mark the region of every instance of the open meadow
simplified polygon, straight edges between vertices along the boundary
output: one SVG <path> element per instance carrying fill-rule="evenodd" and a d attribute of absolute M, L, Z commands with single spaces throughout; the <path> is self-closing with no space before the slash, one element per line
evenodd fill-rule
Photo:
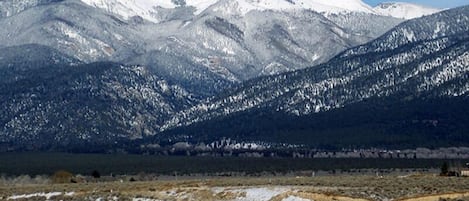
<path fill-rule="evenodd" d="M 243 177 L 224 177 L 205 179 L 200 178 L 196 179 L 173 180 L 141 182 L 118 181 L 112 182 L 97 182 L 69 184 L 41 184 L 19 185 L 0 185 L 0 200 L 133 200 L 137 201 L 170 200 L 207 200 L 276 201 L 305 201 L 309 200 L 322 201 L 330 200 L 347 201 L 363 201 L 370 200 L 377 201 L 384 200 L 430 201 L 453 200 L 469 200 L 469 178 L 461 177 L 444 177 L 428 174 L 414 174 L 405 176 L 328 176 L 306 177 L 267 177 L 263 178 Z"/>
<path fill-rule="evenodd" d="M 360 201 L 413 200 L 437 201 L 446 200 L 469 200 L 469 178 L 439 176 L 443 164 L 449 164 L 449 170 L 456 165 L 464 164 L 465 160 L 427 159 L 353 159 L 316 158 L 312 159 L 278 158 L 205 157 L 171 157 L 134 155 L 39 153 L 2 153 L 0 159 L 0 185 L 0 200 L 93 200 L 117 200 L 150 201 L 162 200 L 175 201 L 204 200 L 275 201 L 337 200 L 341 201 L 352 200 Z"/>

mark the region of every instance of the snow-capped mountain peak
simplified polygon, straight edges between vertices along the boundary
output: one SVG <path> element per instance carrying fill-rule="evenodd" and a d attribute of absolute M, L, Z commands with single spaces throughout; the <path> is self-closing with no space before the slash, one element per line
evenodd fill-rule
<path fill-rule="evenodd" d="M 396 2 L 390 2 L 388 3 L 384 3 L 380 4 L 374 8 L 374 11 L 378 14 L 385 16 L 389 16 L 399 18 L 407 19 L 411 19 L 420 17 L 433 14 L 438 12 L 442 10 L 426 7 L 423 6 L 410 3 Z"/>
<path fill-rule="evenodd" d="M 360 0 L 295 0 L 292 2 L 294 2 L 302 7 L 313 10 L 319 12 L 331 12 L 333 13 L 345 11 L 361 12 L 368 13 L 372 13 L 374 12 L 371 7 L 362 1 Z"/>
<path fill-rule="evenodd" d="M 147 20 L 155 23 L 159 22 L 157 9 L 160 8 L 172 9 L 178 7 L 191 7 L 195 8 L 195 15 L 199 14 L 214 5 L 213 11 L 222 12 L 226 14 L 232 14 L 243 15 L 253 10 L 263 11 L 264 10 L 272 10 L 279 11 L 304 9 L 311 10 L 322 13 L 360 12 L 369 13 L 374 13 L 372 8 L 360 0 L 156 0 L 80 0 L 83 2 L 91 6 L 103 9 L 109 12 L 117 14 L 121 16 L 125 19 L 135 16 L 139 16 Z"/>
<path fill-rule="evenodd" d="M 218 12 L 222 12 L 226 14 L 237 14 L 244 15 L 249 12 L 253 10 L 263 11 L 266 10 L 282 11 L 301 10 L 310 10 L 315 11 L 321 13 L 331 13 L 354 12 L 374 13 L 373 9 L 366 4 L 359 0 L 289 0 L 231 0 L 227 1 L 221 1 L 218 5 L 213 8 L 213 10 Z"/>
<path fill-rule="evenodd" d="M 91 6 L 103 9 L 109 12 L 117 14 L 121 16 L 125 19 L 135 16 L 139 16 L 149 21 L 157 23 L 158 21 L 156 8 L 163 8 L 170 9 L 183 6 L 190 6 L 196 8 L 195 14 L 198 14 L 209 7 L 217 2 L 219 0 L 80 0 L 83 2 Z"/>
<path fill-rule="evenodd" d="M 227 15 L 244 15 L 253 10 L 261 11 L 268 10 L 280 11 L 303 10 L 312 10 L 320 13 L 333 14 L 352 12 L 356 12 L 367 13 L 406 19 L 410 19 L 432 14 L 440 11 L 439 9 L 431 8 L 409 3 L 383 3 L 373 8 L 361 0 L 80 0 L 91 6 L 103 9 L 109 12 L 117 14 L 121 16 L 125 19 L 135 16 L 139 16 L 149 21 L 157 23 L 161 20 L 158 17 L 158 8 L 169 9 L 173 9 L 179 7 L 192 7 L 195 9 L 194 14 L 197 15 L 208 9 Z"/>

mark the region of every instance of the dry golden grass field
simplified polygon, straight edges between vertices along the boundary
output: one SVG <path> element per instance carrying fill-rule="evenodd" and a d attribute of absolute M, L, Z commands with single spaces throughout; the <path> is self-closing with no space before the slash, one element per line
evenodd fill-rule
<path fill-rule="evenodd" d="M 338 201 L 395 200 L 420 201 L 469 200 L 469 178 L 461 177 L 444 177 L 428 174 L 417 174 L 405 176 L 386 176 L 382 177 L 370 176 L 338 176 L 254 178 L 250 177 L 198 178 L 173 181 L 164 181 L 160 180 L 148 182 L 125 182 L 119 181 L 111 182 L 67 184 L 0 185 L 0 200 L 122 200 L 145 201 L 168 200 L 200 200 L 204 201 L 219 200 L 262 201 L 303 201 L 312 200 L 319 201 L 334 200 Z"/>

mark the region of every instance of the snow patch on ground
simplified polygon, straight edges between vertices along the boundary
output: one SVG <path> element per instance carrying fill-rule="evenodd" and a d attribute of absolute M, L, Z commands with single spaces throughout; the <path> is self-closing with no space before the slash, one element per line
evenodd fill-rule
<path fill-rule="evenodd" d="M 258 201 L 269 200 L 273 198 L 273 197 L 286 191 L 285 189 L 273 188 L 252 188 L 243 190 L 242 191 L 246 192 L 246 199 L 243 200 L 260 200 Z"/>
<path fill-rule="evenodd" d="M 133 198 L 132 201 L 161 201 L 161 200 L 146 198 Z"/>
<path fill-rule="evenodd" d="M 7 200 L 14 200 L 23 199 L 27 199 L 35 197 L 43 197 L 47 200 L 49 200 L 53 197 L 62 195 L 64 193 L 60 192 L 51 192 L 47 193 L 41 192 L 43 193 L 24 194 L 20 195 L 14 195 L 7 198 Z M 68 192 L 63 195 L 67 196 L 72 196 L 76 193 L 72 192 Z"/>
<path fill-rule="evenodd" d="M 272 199 L 274 197 L 281 194 L 292 190 L 292 188 L 290 187 L 253 187 L 249 188 L 213 188 L 212 191 L 216 193 L 223 192 L 231 192 L 237 194 L 245 194 L 245 196 L 241 197 L 239 197 L 235 200 L 240 201 L 268 201 Z"/>
<path fill-rule="evenodd" d="M 288 197 L 283 199 L 282 201 L 311 201 L 311 200 L 298 197 L 294 196 L 290 196 Z"/>

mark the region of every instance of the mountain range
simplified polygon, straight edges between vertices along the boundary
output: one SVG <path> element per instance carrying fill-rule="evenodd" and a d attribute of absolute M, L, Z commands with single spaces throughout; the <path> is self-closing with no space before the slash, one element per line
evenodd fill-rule
<path fill-rule="evenodd" d="M 39 44 L 54 48 L 85 63 L 101 61 L 109 61 L 127 64 L 137 64 L 152 67 L 169 81 L 180 83 L 189 90 L 203 98 L 214 95 L 227 86 L 260 76 L 274 74 L 303 68 L 325 62 L 340 51 L 370 41 L 404 20 L 374 14 L 372 9 L 359 1 L 353 3 L 349 2 L 343 6 L 353 5 L 352 10 L 324 7 L 332 11 L 327 13 L 317 13 L 310 9 L 315 5 L 292 3 L 282 0 L 279 5 L 290 4 L 291 9 L 283 10 L 268 1 L 188 1 L 181 6 L 170 1 L 86 1 L 70 0 L 60 1 L 30 0 L 24 1 L 8 0 L 1 2 L 0 7 L 3 18 L 0 23 L 3 28 L 0 32 L 0 41 L 3 46 L 15 46 L 27 44 Z"/>
<path fill-rule="evenodd" d="M 468 94 L 467 7 L 442 11 L 404 3 L 386 3 L 373 8 L 358 0 L 349 1 L 299 0 L 170 0 L 157 1 L 137 0 L 82 0 L 7 0 L 0 3 L 0 58 L 1 96 L 0 143 L 8 149 L 53 149 L 72 145 L 83 146 L 92 144 L 117 146 L 129 140 L 164 141 L 170 139 L 190 140 L 195 142 L 216 140 L 225 137 L 232 137 L 239 140 L 307 144 L 312 146 L 349 145 L 357 143 L 343 136 L 351 131 L 339 126 L 326 128 L 335 132 L 328 132 L 304 122 L 338 121 L 333 114 L 349 117 L 353 111 L 363 113 L 375 104 L 384 107 L 399 105 L 403 108 L 421 101 L 422 105 L 440 108 L 439 114 L 453 114 L 431 100 L 441 100 L 465 107 L 464 101 Z M 446 126 L 456 127 L 448 136 L 458 136 L 464 130 L 465 116 Z M 363 139 L 363 146 L 391 146 L 397 142 L 373 143 L 365 136 L 353 135 L 350 139 Z M 338 129 L 342 132 L 344 142 L 328 141 L 313 143 L 319 134 L 335 139 Z M 395 133 L 386 130 L 393 123 L 384 125 L 375 142 Z M 375 132 L 376 125 L 367 127 L 357 123 L 365 133 Z M 417 121 L 431 122 L 436 118 L 422 119 Z M 271 134 L 273 128 L 283 134 Z M 408 144 L 412 144 L 414 139 L 409 137 Z"/>
<path fill-rule="evenodd" d="M 171 128 L 197 124 L 189 128 L 170 132 L 176 135 L 195 138 L 216 135 L 224 135 L 237 139 L 248 136 L 246 140 L 264 140 L 281 138 L 283 142 L 291 140 L 299 128 L 310 132 L 303 131 L 301 137 L 310 139 L 309 143 L 318 143 L 314 139 L 323 139 L 317 133 L 332 139 L 357 138 L 356 143 L 363 143 L 367 138 L 362 133 L 367 136 L 373 133 L 378 136 L 395 136 L 387 143 L 398 144 L 398 140 L 405 139 L 408 132 L 400 133 L 403 129 L 386 130 L 386 122 L 382 118 L 387 118 L 381 107 L 391 107 L 387 104 L 396 104 L 405 109 L 404 112 L 394 105 L 396 116 L 388 115 L 395 121 L 405 122 L 448 121 L 442 128 L 453 127 L 459 128 L 467 122 L 467 115 L 461 115 L 451 109 L 452 105 L 439 104 L 436 100 L 455 99 L 459 100 L 457 108 L 467 108 L 467 97 L 469 93 L 469 62 L 468 7 L 462 7 L 426 17 L 404 22 L 372 42 L 344 51 L 326 63 L 315 67 L 284 74 L 251 80 L 225 94 L 181 112 L 173 117 L 163 128 Z M 354 130 L 361 124 L 350 126 L 341 116 L 347 116 L 353 120 L 353 116 L 346 112 L 354 105 L 359 105 L 362 110 L 354 114 L 372 112 L 380 114 L 385 117 L 375 116 L 363 124 L 371 124 L 381 121 L 381 127 Z M 289 131 L 278 135 L 291 135 L 289 139 L 284 136 L 274 136 L 275 131 L 266 127 L 284 124 L 289 119 L 295 119 L 296 128 L 290 124 L 283 129 Z M 414 111 L 405 105 L 420 103 L 425 106 L 427 102 L 432 107 Z M 315 117 L 321 113 L 338 115 L 321 117 L 340 124 L 333 124 L 324 120 L 316 120 Z M 340 132 L 340 138 L 323 130 L 327 129 L 335 131 L 343 129 L 347 136 Z M 244 122 L 262 122 L 250 124 L 244 128 L 240 124 L 240 119 Z M 457 130 L 455 135 L 461 137 L 465 130 Z M 451 136 L 451 132 L 447 130 L 438 134 Z M 316 122 L 325 122 L 328 127 L 324 128 Z M 412 113 L 422 113 L 428 115 L 412 116 Z M 449 114 L 456 115 L 448 119 L 442 117 Z M 307 133 L 318 138 L 307 138 Z M 336 111 L 346 110 L 345 114 Z M 446 106 L 451 112 L 443 110 Z M 411 113 L 404 116 L 406 110 Z M 347 127 L 338 126 L 345 123 Z M 295 139 L 296 143 L 303 141 Z M 437 108 L 443 108 L 442 112 Z M 413 145 L 419 144 L 413 141 Z"/>

